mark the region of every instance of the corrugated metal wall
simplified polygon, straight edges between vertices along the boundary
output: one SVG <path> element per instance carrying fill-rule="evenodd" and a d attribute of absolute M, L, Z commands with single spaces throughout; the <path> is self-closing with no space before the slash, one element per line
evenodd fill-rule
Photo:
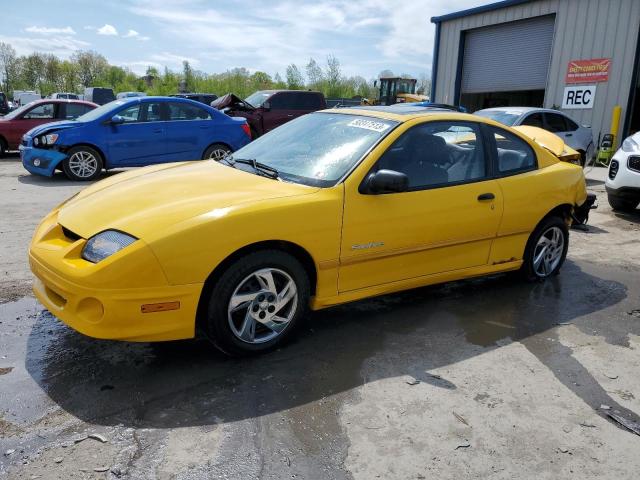
<path fill-rule="evenodd" d="M 635 57 L 637 50 L 638 30 L 640 26 L 640 0 L 540 0 L 442 22 L 441 27 L 435 101 L 441 103 L 455 103 L 454 97 L 461 31 L 506 22 L 555 13 L 555 34 L 544 104 L 548 108 L 561 105 L 568 62 L 572 60 L 598 58 L 613 58 L 608 81 L 598 83 L 594 107 L 590 110 L 566 110 L 567 114 L 580 123 L 592 125 L 595 140 L 601 131 L 605 133 L 609 131 L 612 110 L 615 105 L 621 105 L 623 109 L 621 121 L 622 127 L 627 110 Z"/>

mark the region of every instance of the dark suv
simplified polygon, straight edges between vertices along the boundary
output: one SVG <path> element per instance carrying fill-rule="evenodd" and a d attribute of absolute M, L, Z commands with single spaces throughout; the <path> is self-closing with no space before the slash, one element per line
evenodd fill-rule
<path fill-rule="evenodd" d="M 252 133 L 253 139 L 293 119 L 308 113 L 327 108 L 324 95 L 320 92 L 291 90 L 264 90 L 255 92 L 244 100 L 232 94 L 227 94 L 211 103 L 212 106 L 232 116 L 238 116 L 246 118 Z"/>
<path fill-rule="evenodd" d="M 169 96 L 180 98 L 184 98 L 193 100 L 204 104 L 209 105 L 219 97 L 215 94 L 207 93 L 180 93 L 178 94 L 174 94 Z"/>

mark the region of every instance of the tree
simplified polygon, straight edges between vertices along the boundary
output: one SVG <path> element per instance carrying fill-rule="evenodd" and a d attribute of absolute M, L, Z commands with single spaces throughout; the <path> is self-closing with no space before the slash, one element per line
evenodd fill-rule
<path fill-rule="evenodd" d="M 286 88 L 286 84 L 283 80 L 279 73 L 276 73 L 274 77 L 274 83 L 275 83 L 274 87 L 277 89 L 282 89 Z"/>
<path fill-rule="evenodd" d="M 321 68 L 313 58 L 310 58 L 310 60 L 306 66 L 306 71 L 308 82 L 308 87 L 318 90 L 322 90 L 322 83 L 324 79 L 323 73 Z"/>
<path fill-rule="evenodd" d="M 93 86 L 99 77 L 103 77 L 109 65 L 105 57 L 94 51 L 81 51 L 81 50 L 74 53 L 71 57 L 71 61 L 77 65 L 78 76 L 81 84 L 85 87 Z"/>
<path fill-rule="evenodd" d="M 431 92 L 431 80 L 424 71 L 423 73 L 419 74 L 416 91 L 418 94 L 430 96 Z"/>
<path fill-rule="evenodd" d="M 15 78 L 16 70 L 16 53 L 14 48 L 9 44 L 0 41 L 0 75 L 2 75 L 2 80 L 3 90 L 8 94 L 13 89 L 13 85 L 16 80 Z"/>
<path fill-rule="evenodd" d="M 327 58 L 327 66 L 325 75 L 327 84 L 326 95 L 329 97 L 342 97 L 341 85 L 342 75 L 339 60 L 330 54 Z"/>
<path fill-rule="evenodd" d="M 286 76 L 287 88 L 292 89 L 300 89 L 304 87 L 304 79 L 302 74 L 298 68 L 295 64 L 290 64 L 286 69 Z"/>
<path fill-rule="evenodd" d="M 194 78 L 193 71 L 188 61 L 184 59 L 183 64 L 183 73 L 184 87 L 186 91 L 194 91 L 190 89 L 194 88 Z"/>

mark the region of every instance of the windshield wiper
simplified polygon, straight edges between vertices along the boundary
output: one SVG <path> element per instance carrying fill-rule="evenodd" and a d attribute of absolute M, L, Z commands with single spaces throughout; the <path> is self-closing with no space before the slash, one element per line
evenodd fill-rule
<path fill-rule="evenodd" d="M 220 159 L 226 161 L 231 167 L 236 163 L 244 164 L 252 166 L 255 171 L 260 174 L 269 178 L 275 179 L 279 179 L 279 173 L 277 169 L 268 165 L 259 162 L 254 159 L 245 159 L 241 158 L 237 159 L 232 157 L 232 155 L 228 155 L 222 159 Z"/>

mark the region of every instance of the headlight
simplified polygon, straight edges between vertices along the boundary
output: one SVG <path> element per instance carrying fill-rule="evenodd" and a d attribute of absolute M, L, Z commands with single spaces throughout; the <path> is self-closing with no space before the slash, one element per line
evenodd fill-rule
<path fill-rule="evenodd" d="M 51 134 L 43 135 L 34 139 L 34 144 L 38 146 L 38 138 L 39 138 L 40 143 L 43 145 L 50 145 L 54 144 L 57 140 L 59 136 L 58 134 L 53 133 Z"/>
<path fill-rule="evenodd" d="M 626 138 L 623 142 L 621 147 L 623 151 L 628 152 L 632 152 L 640 150 L 640 146 L 631 136 Z"/>
<path fill-rule="evenodd" d="M 82 253 L 83 258 L 93 263 L 97 263 L 102 260 L 116 253 L 136 241 L 136 238 L 127 234 L 114 230 L 106 230 L 90 238 L 84 247 Z"/>

